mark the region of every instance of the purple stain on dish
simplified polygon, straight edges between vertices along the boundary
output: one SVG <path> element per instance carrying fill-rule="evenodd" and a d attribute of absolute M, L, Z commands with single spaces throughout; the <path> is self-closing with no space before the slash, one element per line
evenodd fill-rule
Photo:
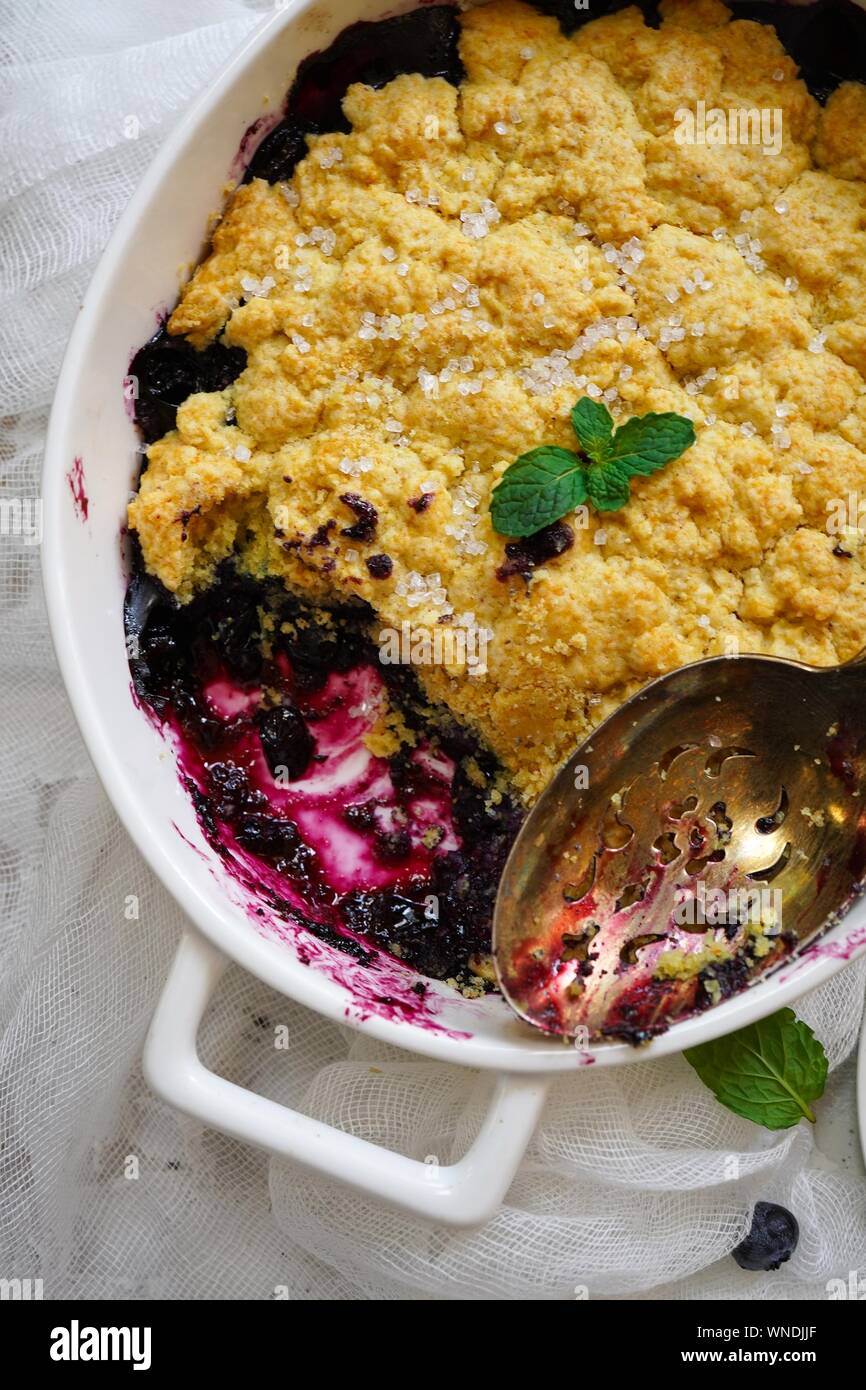
<path fill-rule="evenodd" d="M 194 843 L 174 821 L 171 822 L 172 827 L 184 842 L 203 862 L 208 863 L 208 858 L 201 848 Z"/>
<path fill-rule="evenodd" d="M 88 519 L 89 511 L 89 501 L 86 489 L 83 462 L 81 456 L 76 456 L 71 467 L 66 475 L 77 517 L 82 523 Z"/>
<path fill-rule="evenodd" d="M 841 941 L 823 942 L 819 941 L 805 948 L 800 956 L 800 961 L 810 958 L 829 958 L 849 961 L 866 946 L 866 926 L 861 926 L 848 933 Z"/>

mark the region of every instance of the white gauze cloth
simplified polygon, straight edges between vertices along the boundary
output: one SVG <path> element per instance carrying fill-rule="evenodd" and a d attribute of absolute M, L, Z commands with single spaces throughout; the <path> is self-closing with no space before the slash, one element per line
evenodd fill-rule
<path fill-rule="evenodd" d="M 84 751 L 55 666 L 40 592 L 38 546 L 4 534 L 0 539 L 0 684 L 3 734 L 0 782 L 0 1277 L 43 1278 L 45 1298 L 556 1299 L 619 1297 L 825 1298 L 827 1281 L 866 1267 L 866 1186 L 855 1167 L 822 1156 L 823 1136 L 853 1127 L 852 1051 L 861 1017 L 866 962 L 845 970 L 797 1007 L 825 1043 L 833 1070 L 816 1134 L 805 1124 L 773 1135 L 723 1110 L 681 1057 L 563 1078 L 554 1085 L 541 1124 L 500 1214 L 482 1230 L 437 1230 L 186 1121 L 149 1093 L 140 1074 L 141 1044 L 185 919 L 150 873 L 111 810 Z M 2 0 L 0 416 L 0 495 L 36 498 L 48 404 L 76 309 L 113 224 L 169 126 L 264 11 L 240 0 L 37 0 L 30 6 Z M 458 1157 L 478 1128 L 490 1079 L 392 1050 L 310 1013 L 234 968 L 226 976 L 203 1030 L 203 1056 L 224 1075 L 362 1136 L 414 1156 Z M 761 1197 L 789 1205 L 802 1227 L 797 1256 L 776 1274 L 744 1274 L 728 1256 Z M 288 1024 L 291 1046 L 274 1049 L 274 1024 Z M 127 921 L 123 908 L 131 893 L 140 900 L 139 920 Z"/>

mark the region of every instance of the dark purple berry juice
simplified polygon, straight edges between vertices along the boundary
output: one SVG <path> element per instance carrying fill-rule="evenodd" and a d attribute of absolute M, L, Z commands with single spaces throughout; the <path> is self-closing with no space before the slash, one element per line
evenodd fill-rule
<path fill-rule="evenodd" d="M 492 909 L 501 868 L 522 816 L 512 799 L 487 794 L 500 769 L 474 737 L 456 726 L 446 712 L 428 706 L 410 670 L 382 665 L 366 630 L 372 615 L 366 607 L 314 610 L 274 584 L 259 584 L 226 569 L 208 591 L 184 606 L 142 571 L 135 575 L 126 600 L 126 622 L 135 690 L 175 743 L 180 767 L 206 837 L 223 857 L 246 869 L 246 880 L 258 884 L 270 907 L 362 960 L 374 947 L 391 952 L 426 975 L 453 980 L 472 993 L 483 987 L 476 972 L 489 949 Z M 367 742 L 385 714 L 397 712 L 409 738 L 388 757 L 370 751 Z"/>

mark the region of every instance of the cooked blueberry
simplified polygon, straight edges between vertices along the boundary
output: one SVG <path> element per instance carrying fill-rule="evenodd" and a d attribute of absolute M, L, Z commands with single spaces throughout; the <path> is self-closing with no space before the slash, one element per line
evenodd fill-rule
<path fill-rule="evenodd" d="M 240 348 L 230 348 L 216 341 L 199 351 L 182 338 L 169 335 L 162 327 L 135 355 L 129 367 L 129 377 L 136 380 L 135 418 L 146 440 L 151 443 L 175 427 L 177 407 L 193 393 L 221 391 L 239 376 L 246 364 L 246 352 Z"/>
<path fill-rule="evenodd" d="M 225 569 L 220 574 L 216 584 L 186 606 L 184 614 L 186 628 L 192 639 L 213 647 L 225 663 L 232 675 L 245 682 L 258 679 L 262 668 L 260 604 L 262 597 L 261 588 L 255 581 Z"/>
<path fill-rule="evenodd" d="M 408 505 L 417 513 L 423 513 L 428 509 L 435 496 L 435 492 L 425 492 L 416 497 L 409 499 Z"/>
<path fill-rule="evenodd" d="M 439 741 L 443 749 L 449 756 L 458 761 L 463 758 L 476 756 L 480 752 L 479 741 L 477 737 L 472 731 L 460 724 L 449 715 L 443 718 L 439 725 L 438 730 Z"/>
<path fill-rule="evenodd" d="M 163 660 L 169 659 L 175 654 L 177 645 L 175 637 L 169 625 L 161 622 L 153 622 L 148 627 L 142 638 L 142 648 L 151 664 L 155 664 Z"/>
<path fill-rule="evenodd" d="M 711 1004 L 740 992 L 748 982 L 752 972 L 749 962 L 743 954 L 738 954 L 727 960 L 715 963 L 700 973 L 699 978 L 704 991 L 701 1001 Z M 734 936 L 738 929 L 734 926 Z"/>
<path fill-rule="evenodd" d="M 207 768 L 208 788 L 214 800 L 214 808 L 220 819 L 232 819 L 246 806 L 250 789 L 247 776 L 243 769 L 230 762 L 214 762 Z"/>
<path fill-rule="evenodd" d="M 331 672 L 344 673 L 359 665 L 376 660 L 375 650 L 362 632 L 344 621 L 336 611 L 331 625 L 304 619 L 295 636 L 287 636 L 282 644 L 290 660 L 299 687 L 307 691 L 322 688 Z M 295 616 L 294 611 L 289 609 L 289 619 Z"/>
<path fill-rule="evenodd" d="M 243 846 L 265 858 L 272 859 L 290 855 L 302 842 L 299 832 L 292 822 L 282 818 L 263 814 L 255 814 L 242 817 L 236 827 L 236 837 Z"/>
<path fill-rule="evenodd" d="M 379 803 L 373 801 L 348 806 L 345 810 L 344 818 L 348 824 L 361 833 L 376 830 L 375 809 Z"/>
<path fill-rule="evenodd" d="M 866 71 L 866 12 L 849 0 L 820 0 L 806 5 L 774 3 L 770 0 L 734 0 L 733 7 L 735 19 L 749 19 L 773 25 L 786 50 L 796 61 L 801 70 L 801 75 L 813 96 L 823 102 L 842 80 L 862 80 Z"/>
<path fill-rule="evenodd" d="M 226 735 L 226 726 L 222 720 L 214 716 L 207 705 L 200 697 L 198 690 L 186 686 L 179 681 L 172 684 L 170 691 L 171 704 L 178 721 L 185 734 L 206 751 L 218 749 Z"/>
<path fill-rule="evenodd" d="M 355 523 L 342 529 L 341 534 L 348 538 L 363 542 L 370 542 L 374 537 L 378 522 L 378 513 L 375 507 L 357 494 L 347 493 L 340 495 L 340 501 L 353 511 L 357 519 Z"/>
<path fill-rule="evenodd" d="M 273 863 L 279 872 L 301 881 L 309 898 L 317 899 L 316 884 L 310 880 L 316 863 L 315 851 L 304 842 L 294 824 L 280 817 L 263 814 L 244 815 L 235 825 L 235 834 L 239 844 L 260 858 Z"/>
<path fill-rule="evenodd" d="M 302 62 L 289 96 L 288 112 L 305 129 L 312 131 L 346 131 L 349 126 L 341 108 L 348 86 L 357 83 L 379 88 L 403 73 L 418 73 L 429 77 L 440 76 L 456 84 L 462 79 L 463 70 L 458 51 L 459 25 L 455 9 L 450 4 L 418 8 L 404 15 L 375 22 L 360 22 L 347 27 L 324 52 L 313 54 Z"/>
<path fill-rule="evenodd" d="M 139 643 L 155 608 L 162 604 L 173 602 L 172 597 L 160 582 L 140 569 L 133 575 L 125 596 L 124 605 L 124 626 L 129 645 L 134 646 Z"/>
<path fill-rule="evenodd" d="M 755 1204 L 751 1228 L 747 1236 L 732 1252 L 733 1258 L 742 1269 L 750 1271 L 769 1271 L 777 1269 L 790 1258 L 796 1249 L 799 1238 L 798 1222 L 791 1212 L 782 1206 L 771 1202 L 760 1201 Z"/>
<path fill-rule="evenodd" d="M 260 713 L 256 720 L 265 757 L 272 775 L 294 781 L 303 776 L 315 751 L 315 741 L 310 733 L 302 716 L 293 703 L 286 699 L 280 705 Z"/>
<path fill-rule="evenodd" d="M 243 182 L 248 182 L 255 178 L 262 178 L 271 184 L 289 180 L 297 165 L 308 153 L 306 132 L 293 117 L 289 117 L 280 123 L 260 142 L 247 166 Z"/>
<path fill-rule="evenodd" d="M 426 916 L 423 893 L 416 897 L 396 891 L 374 892 L 355 891 L 347 896 L 342 906 L 347 926 L 352 930 L 386 948 L 399 947 L 401 957 L 425 973 L 442 978 L 451 973 L 454 955 L 446 934 L 435 921 Z"/>
<path fill-rule="evenodd" d="M 413 756 L 412 750 L 404 747 L 389 758 L 389 770 L 393 787 L 402 801 L 422 796 L 429 787 L 429 776 L 423 766 Z"/>
<path fill-rule="evenodd" d="M 574 531 L 566 522 L 558 521 L 519 541 L 507 543 L 505 547 L 506 561 L 496 572 L 497 579 L 504 580 L 516 575 L 527 577 L 537 568 L 547 561 L 560 555 L 572 547 L 574 542 Z"/>
<path fill-rule="evenodd" d="M 399 862 L 407 858 L 411 851 L 411 839 L 407 830 L 401 828 L 396 830 L 386 831 L 376 831 L 374 841 L 376 854 L 382 860 L 390 863 Z"/>
<path fill-rule="evenodd" d="M 372 578 L 379 579 L 385 579 L 389 577 L 393 570 L 393 562 L 390 556 L 386 554 L 376 554 L 366 559 L 366 566 Z"/>

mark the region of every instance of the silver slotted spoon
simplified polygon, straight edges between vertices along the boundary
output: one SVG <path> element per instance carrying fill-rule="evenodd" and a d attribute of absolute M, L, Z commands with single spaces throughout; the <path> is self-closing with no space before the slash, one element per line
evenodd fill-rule
<path fill-rule="evenodd" d="M 506 865 L 495 905 L 493 947 L 499 984 L 506 999 L 526 1022 L 563 1037 L 649 1039 L 681 1015 L 717 1002 L 781 959 L 849 906 L 866 872 L 866 663 L 862 656 L 842 667 L 820 669 L 774 657 L 714 657 L 663 676 L 636 694 L 597 729 L 553 778 L 524 823 Z"/>

